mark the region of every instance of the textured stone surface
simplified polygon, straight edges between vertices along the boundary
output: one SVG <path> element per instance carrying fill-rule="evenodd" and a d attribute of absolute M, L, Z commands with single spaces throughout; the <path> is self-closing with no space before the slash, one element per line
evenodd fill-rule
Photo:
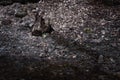
<path fill-rule="evenodd" d="M 114 6 L 110 6 L 104 5 L 100 3 L 93 3 L 89 0 L 48 0 L 44 1 L 42 0 L 37 3 L 29 3 L 25 4 L 15 3 L 5 6 L 0 6 L 0 80 L 41 80 L 39 79 L 46 80 L 119 80 L 120 60 L 120 23 L 120 5 Z M 31 34 L 34 23 L 36 23 L 35 12 L 41 13 L 44 12 L 43 19 L 50 19 L 51 27 L 55 30 L 50 34 L 45 34 L 42 36 L 33 36 Z M 26 10 L 27 14 L 22 17 L 15 17 L 15 12 L 21 10 Z M 6 25 L 6 19 L 8 23 Z M 12 21 L 9 24 L 9 20 Z"/>

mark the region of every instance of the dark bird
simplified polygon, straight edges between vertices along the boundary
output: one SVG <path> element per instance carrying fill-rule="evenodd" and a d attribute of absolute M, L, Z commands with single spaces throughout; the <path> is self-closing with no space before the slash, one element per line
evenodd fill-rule
<path fill-rule="evenodd" d="M 35 19 L 36 17 L 35 22 L 33 26 L 32 33 L 33 36 L 42 36 L 42 34 L 47 33 L 51 33 L 53 31 L 55 30 L 51 27 L 50 20 L 49 18 L 48 22 L 47 20 L 45 24 L 45 19 L 41 16 L 43 15 L 39 15 L 37 12 L 35 17 Z"/>

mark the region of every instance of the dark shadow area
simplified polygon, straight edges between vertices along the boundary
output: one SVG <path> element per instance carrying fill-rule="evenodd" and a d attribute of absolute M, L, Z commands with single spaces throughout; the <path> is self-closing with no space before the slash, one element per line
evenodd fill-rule
<path fill-rule="evenodd" d="M 0 80 L 24 80 L 22 79 L 27 80 L 102 80 L 100 79 L 99 79 L 99 75 L 101 75 L 105 76 L 106 79 L 104 80 L 114 80 L 112 79 L 116 80 L 120 80 L 117 77 L 110 74 L 106 74 L 105 72 L 101 72 L 99 69 L 100 66 L 95 66 L 90 69 L 90 71 L 86 72 L 85 68 L 87 67 L 83 67 L 79 66 L 78 62 L 74 61 L 74 60 L 69 62 L 67 61 L 68 62 L 63 61 L 65 62 L 59 61 L 52 61 L 44 59 L 38 59 L 30 57 L 21 56 L 17 57 L 19 56 L 10 56 L 2 55 L 4 56 L 0 56 Z"/>
<path fill-rule="evenodd" d="M 92 49 L 87 49 L 82 45 L 78 45 L 77 42 L 73 42 L 69 39 L 64 38 L 61 34 L 57 33 L 54 32 L 54 35 L 51 34 L 51 36 L 56 42 L 59 45 L 65 46 L 69 48 L 71 52 L 72 51 L 76 51 L 82 52 L 80 51 L 87 52 L 88 55 L 92 56 L 92 58 L 94 62 L 89 61 L 85 61 L 83 64 L 84 61 L 80 62 L 82 61 L 72 59 L 68 60 L 50 60 L 44 57 L 44 58 L 24 56 L 20 56 L 16 54 L 17 55 L 12 55 L 14 51 L 12 50 L 9 52 L 4 52 L 5 50 L 1 52 L 0 59 L 0 80 L 23 80 L 21 79 L 28 80 L 101 80 L 100 76 L 101 77 L 102 75 L 105 79 L 106 80 L 119 80 L 119 78 L 115 76 L 113 72 L 112 73 L 101 70 L 102 65 L 97 63 L 96 58 L 97 60 L 97 56 L 92 54 L 97 52 L 90 50 Z M 12 42 L 9 36 L 1 33 L 0 36 L 3 38 L 0 38 L 2 45 L 1 43 L 1 47 L 4 45 L 6 45 L 11 42 Z M 18 41 L 13 38 L 13 41 Z M 10 46 L 12 47 L 14 44 Z M 18 53 L 20 52 L 16 52 L 14 53 Z M 18 51 L 20 50 L 15 50 Z M 6 42 L 3 42 L 4 41 Z M 82 63 L 82 66 L 81 64 Z"/>
<path fill-rule="evenodd" d="M 92 56 L 95 61 L 96 61 L 99 55 L 97 51 L 95 50 L 90 49 L 92 48 L 87 48 L 84 44 L 80 44 L 79 42 L 72 40 L 74 39 L 68 38 L 64 38 L 64 36 L 58 32 L 54 31 L 51 35 L 52 39 L 55 40 L 56 44 L 64 46 L 68 48 L 69 48 L 70 51 L 76 51 L 81 52 L 85 52 L 89 55 Z"/>
<path fill-rule="evenodd" d="M 32 3 L 36 3 L 40 1 L 41 0 L 0 0 L 0 5 L 1 5 L 5 6 L 10 5 L 14 3 L 19 3 L 23 4 Z"/>
<path fill-rule="evenodd" d="M 118 0 L 95 0 L 91 1 L 92 4 L 97 5 L 102 4 L 106 6 L 116 6 L 120 5 L 120 1 Z"/>

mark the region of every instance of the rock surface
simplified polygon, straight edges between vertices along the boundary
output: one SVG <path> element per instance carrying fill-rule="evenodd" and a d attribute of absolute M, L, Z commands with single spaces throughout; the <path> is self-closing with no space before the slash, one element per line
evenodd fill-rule
<path fill-rule="evenodd" d="M 120 79 L 119 75 L 120 67 L 120 28 L 120 5 L 115 6 L 111 5 L 106 5 L 102 3 L 90 2 L 93 0 L 40 0 L 39 3 L 30 3 L 26 0 L 24 4 L 13 2 L 9 4 L 5 2 L 4 6 L 0 5 L 0 62 L 0 80 L 41 80 L 39 79 L 46 80 L 118 80 Z M 51 27 L 55 30 L 50 34 L 45 34 L 42 36 L 35 36 L 31 35 L 32 29 L 35 22 L 36 24 L 35 12 L 41 13 L 44 12 L 43 19 L 50 19 Z M 23 14 L 21 18 L 15 15 L 17 11 Z M 4 1 L 0 0 L 0 4 Z M 24 14 L 24 9 L 27 14 Z M 10 0 L 3 0 L 8 1 Z M 15 1 L 11 0 L 9 1 Z M 34 1 L 30 0 L 28 1 Z M 16 0 L 19 1 L 21 0 Z"/>

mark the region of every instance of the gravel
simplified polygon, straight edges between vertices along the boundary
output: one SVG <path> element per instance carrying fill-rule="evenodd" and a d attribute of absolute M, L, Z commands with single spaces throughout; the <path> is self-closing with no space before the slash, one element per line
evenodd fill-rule
<path fill-rule="evenodd" d="M 108 5 L 98 2 L 86 0 L 51 0 L 44 1 L 46 0 L 41 0 L 36 3 L 30 3 L 26 1 L 23 5 L 21 1 L 20 3 L 5 4 L 7 6 L 3 6 L 2 0 L 0 3 L 0 42 L 0 80 L 41 80 L 39 79 L 46 80 L 102 80 L 119 80 L 120 78 L 119 72 L 120 68 L 120 53 L 119 55 L 120 49 L 120 6 Z M 41 36 L 32 36 L 32 29 L 35 22 L 35 12 L 41 13 L 44 12 L 43 18 L 46 20 L 50 18 L 51 27 L 55 30 L 50 33 L 46 33 Z M 10 0 L 13 1 L 15 0 Z"/>

